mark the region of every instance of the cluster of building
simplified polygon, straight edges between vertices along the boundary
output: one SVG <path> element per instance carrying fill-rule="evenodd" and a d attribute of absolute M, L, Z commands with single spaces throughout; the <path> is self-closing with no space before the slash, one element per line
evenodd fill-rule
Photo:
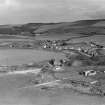
<path fill-rule="evenodd" d="M 54 68 L 51 70 L 56 71 L 65 71 L 64 65 L 65 66 L 74 66 L 78 67 L 82 65 L 83 67 L 82 62 L 83 62 L 84 64 L 84 60 L 82 61 L 83 60 L 78 60 L 78 56 L 79 54 L 83 55 L 83 57 L 87 56 L 87 58 L 94 57 L 102 55 L 102 54 L 99 52 L 103 50 L 104 46 L 99 45 L 95 43 L 90 42 L 88 45 L 90 46 L 88 47 L 84 46 L 86 47 L 75 45 L 77 46 L 68 45 L 70 46 L 66 45 L 64 46 L 55 44 L 54 43 L 55 47 L 61 46 L 60 47 L 64 52 L 65 48 L 66 50 L 70 56 L 70 57 L 65 59 L 61 59 L 57 65 L 56 61 L 54 59 L 50 60 L 49 61 L 49 65 Z M 101 77 L 101 74 L 105 74 L 105 70 L 104 69 L 100 71 L 101 70 L 91 69 L 87 69 L 89 70 L 77 71 L 78 75 L 79 75 L 86 79 L 85 83 L 90 77 L 90 80 L 93 80 L 89 82 L 90 86 L 92 86 L 92 91 L 96 90 L 95 91 L 96 93 L 99 92 L 100 94 L 104 94 L 105 96 L 105 94 L 101 89 L 97 89 L 100 88 L 102 83 L 101 82 L 99 78 Z M 75 52 L 77 54 L 75 58 L 74 56 L 73 58 L 73 54 L 74 54 L 75 57 Z M 72 54 L 71 54 L 72 51 L 74 53 Z M 90 92 L 90 87 L 89 90 Z M 53 45 L 52 43 L 51 45 Z M 46 46 L 46 43 L 45 44 Z"/>
<path fill-rule="evenodd" d="M 42 48 L 47 49 L 60 50 L 62 50 L 64 45 L 66 45 L 66 42 L 62 40 L 52 40 L 54 41 L 48 40 L 43 40 L 45 41 L 41 41 L 41 43 L 40 43 L 42 47 Z"/>
<path fill-rule="evenodd" d="M 48 65 L 46 66 L 45 64 L 43 69 L 42 67 L 42 76 L 44 79 L 43 74 L 50 72 L 49 76 L 50 75 L 53 75 L 51 76 L 55 78 L 53 79 L 57 79 L 59 80 L 61 78 L 62 83 L 60 84 L 62 88 L 62 84 L 64 87 L 68 86 L 66 87 L 72 88 L 78 91 L 81 91 L 83 93 L 93 94 L 104 95 L 105 97 L 105 93 L 101 88 L 101 82 L 97 79 L 91 77 L 97 76 L 100 71 L 92 69 L 85 70 L 81 71 L 75 71 L 78 73 L 74 74 L 76 76 L 72 76 L 70 77 L 66 76 L 65 72 L 71 73 L 73 71 L 67 71 L 65 64 L 66 63 L 62 60 L 61 59 L 58 63 L 55 59 L 52 59 L 48 61 Z M 54 74 L 59 73 L 62 75 L 63 75 L 63 72 L 66 78 L 62 77 L 59 78 L 59 75 L 58 77 Z M 70 66 L 69 69 L 71 69 Z M 105 72 L 104 70 L 103 72 Z"/>
<path fill-rule="evenodd" d="M 48 40 L 44 40 L 46 41 L 43 41 L 40 43 L 43 49 L 50 49 L 60 51 L 62 51 L 67 50 L 65 51 L 70 50 L 75 50 L 81 53 L 91 57 L 93 56 L 97 56 L 97 55 L 101 54 L 101 52 L 104 47 L 105 46 L 103 46 L 99 44 L 95 44 L 97 43 L 90 41 L 92 42 L 86 43 L 87 42 L 75 43 L 68 43 L 63 40 L 56 40 L 58 41 L 54 40 L 52 41 Z"/>

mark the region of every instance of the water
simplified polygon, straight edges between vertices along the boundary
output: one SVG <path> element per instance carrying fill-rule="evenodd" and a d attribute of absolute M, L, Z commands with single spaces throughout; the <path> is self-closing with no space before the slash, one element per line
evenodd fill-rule
<path fill-rule="evenodd" d="M 45 60 L 51 59 L 52 58 L 59 59 L 63 57 L 64 55 L 60 53 L 51 52 L 39 50 L 34 50 L 20 49 L 1 49 L 0 52 L 0 65 L 11 65 L 24 64 L 29 63 L 35 61 L 35 62 L 39 62 Z"/>

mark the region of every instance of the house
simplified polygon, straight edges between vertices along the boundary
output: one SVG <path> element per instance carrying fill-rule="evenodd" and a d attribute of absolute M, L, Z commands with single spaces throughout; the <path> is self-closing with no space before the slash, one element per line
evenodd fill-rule
<path fill-rule="evenodd" d="M 61 70 L 61 66 L 55 66 L 55 70 L 57 71 Z"/>
<path fill-rule="evenodd" d="M 89 71 L 85 71 L 79 72 L 80 75 L 89 76 L 93 76 L 97 74 L 98 73 L 94 70 L 87 70 Z"/>
<path fill-rule="evenodd" d="M 90 44 L 92 47 L 100 48 L 104 48 L 104 46 L 91 41 Z"/>
<path fill-rule="evenodd" d="M 102 70 L 104 71 L 100 71 L 103 73 L 105 73 L 105 70 Z"/>
<path fill-rule="evenodd" d="M 43 48 L 47 48 L 47 45 L 44 45 Z"/>
<path fill-rule="evenodd" d="M 92 85 L 97 84 L 100 82 L 96 80 L 89 83 Z"/>
<path fill-rule="evenodd" d="M 58 65 L 54 67 L 53 70 L 54 71 L 63 71 L 64 70 L 60 65 L 59 67 Z"/>
<path fill-rule="evenodd" d="M 55 50 L 62 50 L 62 47 L 58 46 L 54 47 L 57 49 Z"/>

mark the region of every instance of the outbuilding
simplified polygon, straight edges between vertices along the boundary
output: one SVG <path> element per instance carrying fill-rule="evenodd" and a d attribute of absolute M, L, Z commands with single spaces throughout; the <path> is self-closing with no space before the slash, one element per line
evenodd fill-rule
<path fill-rule="evenodd" d="M 94 70 L 87 70 L 89 71 L 85 71 L 79 72 L 80 75 L 89 76 L 93 76 L 97 74 L 98 73 Z"/>

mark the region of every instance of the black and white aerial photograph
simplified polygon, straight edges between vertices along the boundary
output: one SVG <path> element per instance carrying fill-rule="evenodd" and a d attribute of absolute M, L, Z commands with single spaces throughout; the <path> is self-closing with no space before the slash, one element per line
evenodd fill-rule
<path fill-rule="evenodd" d="M 0 0 L 0 105 L 105 105 L 105 0 Z"/>

